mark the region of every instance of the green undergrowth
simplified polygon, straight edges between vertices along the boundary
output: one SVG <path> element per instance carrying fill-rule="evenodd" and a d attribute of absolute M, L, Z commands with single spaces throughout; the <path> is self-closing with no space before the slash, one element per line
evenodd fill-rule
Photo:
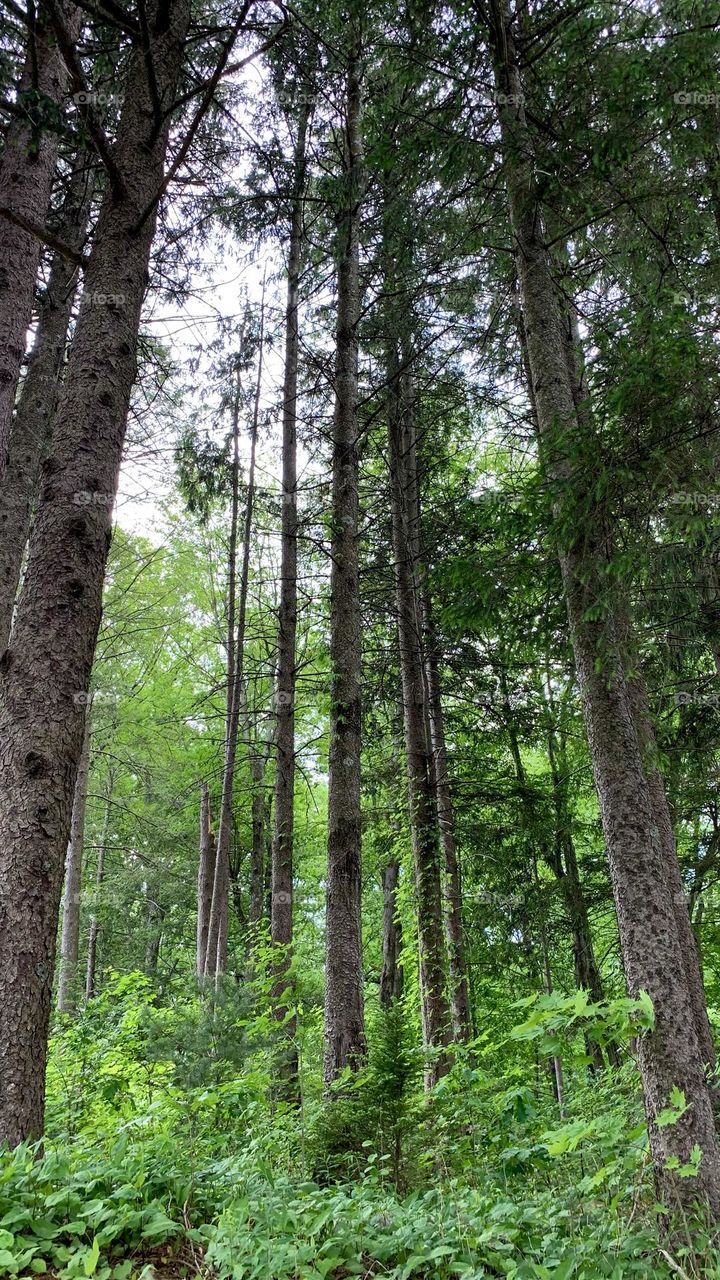
<path fill-rule="evenodd" d="M 303 1045 L 301 1105 L 280 1101 L 273 1085 L 273 1047 L 263 1020 L 250 1020 L 231 994 L 210 1011 L 183 995 L 160 1009 L 142 977 L 117 978 L 90 1010 L 56 1029 L 49 1075 L 48 1133 L 43 1150 L 28 1146 L 0 1155 L 0 1275 L 115 1280 L 174 1280 L 195 1275 L 218 1280 L 297 1280 L 359 1276 L 396 1280 L 509 1277 L 519 1280 L 621 1280 L 625 1277 L 719 1277 L 720 1263 L 712 1234 L 680 1221 L 669 1238 L 659 1234 L 635 1069 L 627 1052 L 622 1067 L 591 1077 L 583 1054 L 590 1025 L 597 1038 L 638 1032 L 642 1012 L 619 1005 L 602 1009 L 556 997 L 523 1009 L 506 1035 L 495 1027 L 462 1053 L 428 1100 L 422 1089 L 422 1066 L 403 1010 L 369 1019 L 370 1062 L 358 1079 L 345 1082 L 333 1102 L 324 1101 L 312 1044 Z M 552 1092 L 546 1054 L 562 1051 L 567 1076 L 562 1115 Z"/>

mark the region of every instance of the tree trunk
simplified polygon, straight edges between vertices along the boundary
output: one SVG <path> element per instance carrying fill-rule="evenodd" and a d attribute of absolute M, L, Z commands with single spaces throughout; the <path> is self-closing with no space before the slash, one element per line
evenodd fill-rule
<path fill-rule="evenodd" d="M 631 997 L 647 990 L 655 1008 L 654 1032 L 639 1037 L 639 1059 L 658 1192 L 668 1206 L 689 1206 L 700 1197 L 706 1198 L 714 1215 L 720 1211 L 720 1161 L 711 1104 L 689 1000 L 674 912 L 665 885 L 662 855 L 631 712 L 614 622 L 598 618 L 597 601 L 603 599 L 602 564 L 607 555 L 602 540 L 602 520 L 596 519 L 592 532 L 584 526 L 560 546 L 560 565 L 613 886 L 626 979 Z M 578 484 L 573 460 L 581 431 L 566 354 L 561 309 L 554 287 L 537 194 L 532 139 L 525 117 L 512 20 L 505 0 L 493 0 L 491 37 L 494 48 L 502 143 L 529 357 L 544 465 L 555 494 L 556 514 L 565 514 Z M 682 1090 L 690 1107 L 675 1124 L 657 1128 L 656 1119 L 676 1087 Z M 697 1178 L 680 1178 L 667 1166 L 669 1156 L 687 1162 L 696 1144 L 703 1154 Z"/>
<path fill-rule="evenodd" d="M 135 377 L 137 333 L 155 224 L 152 208 L 163 181 L 171 115 L 154 122 L 154 90 L 167 106 L 174 98 L 189 18 L 189 0 L 179 0 L 169 8 L 160 4 L 149 9 L 148 20 L 153 40 L 153 93 L 148 82 L 146 59 L 133 60 L 113 154 L 120 182 L 109 187 L 100 214 L 53 437 L 52 454 L 45 468 L 38 514 L 30 539 L 27 569 L 17 608 L 12 643 L 0 661 L 0 760 L 3 776 L 0 810 L 0 1140 L 10 1147 L 42 1132 L 48 1024 L 64 857 L 69 834 L 75 777 L 82 747 L 83 711 L 76 698 L 88 688 L 102 605 L 103 578 L 111 535 L 111 509 L 118 476 L 131 391 Z M 78 506 L 78 494 L 92 494 L 91 504 Z"/>
<path fill-rule="evenodd" d="M 415 528 L 413 494 L 416 488 L 413 451 L 408 450 L 408 435 L 405 425 L 406 410 L 400 391 L 397 353 L 390 342 L 387 361 L 388 413 L 392 530 L 396 588 L 397 618 L 410 821 L 415 877 L 424 1040 L 428 1056 L 426 1079 L 431 1088 L 449 1067 L 450 1018 L 446 994 L 446 956 L 443 921 L 439 833 L 432 784 L 432 755 L 429 739 L 417 557 L 414 553 Z"/>
<path fill-rule="evenodd" d="M 57 1012 L 69 1014 L 75 1012 L 77 967 L 79 951 L 80 914 L 85 822 L 90 763 L 90 705 L 86 709 L 86 719 L 83 744 L 76 780 L 71 822 L 70 839 L 66 861 L 61 942 L 61 955 L 57 999 Z"/>
<path fill-rule="evenodd" d="M 394 1001 L 400 998 L 403 988 L 403 971 L 399 961 L 402 942 L 402 930 L 397 915 L 397 888 L 400 870 L 400 861 L 391 858 L 382 870 L 383 902 L 382 935 L 382 968 L 380 982 L 380 1003 L 386 1009 L 391 1007 Z"/>
<path fill-rule="evenodd" d="M 0 161 L 0 223 L 2 227 L 3 265 L 0 274 L 0 487 L 4 481 L 16 393 L 25 351 L 26 336 L 31 320 L 41 247 L 40 240 L 26 226 L 45 227 L 57 157 L 60 133 L 40 124 L 38 94 L 51 100 L 61 112 L 68 84 L 68 73 L 52 30 L 47 5 L 40 4 L 31 28 L 18 99 L 25 106 L 11 122 Z M 78 9 L 62 4 L 62 9 L 75 34 L 79 30 Z"/>
<path fill-rule="evenodd" d="M 58 399 L 67 334 L 77 285 L 77 265 L 62 253 L 53 254 L 47 288 L 41 300 L 35 341 L 30 357 L 10 435 L 9 452 L 4 484 L 0 486 L 0 654 L 9 645 L 12 617 L 33 510 L 37 501 L 41 462 L 51 437 L 52 422 Z M 76 169 L 70 180 L 58 228 L 59 239 L 79 251 L 85 239 L 91 199 L 92 180 L 78 155 Z"/>
<path fill-rule="evenodd" d="M 297 613 L 297 394 L 299 347 L 299 287 L 302 263 L 306 143 L 310 108 L 306 94 L 299 109 L 294 158 L 294 185 L 289 244 L 285 330 L 285 352 L 283 398 L 281 555 L 276 702 L 276 765 L 274 795 L 274 826 L 271 866 L 272 885 L 271 936 L 273 944 L 283 949 L 274 966 L 273 1017 L 283 1025 L 286 1041 L 282 1073 L 291 1079 L 297 1075 L 297 1052 L 294 1046 L 295 1018 L 289 1016 L 287 993 L 293 931 L 294 802 L 295 794 L 295 712 Z"/>
<path fill-rule="evenodd" d="M 240 716 L 244 695 L 244 658 L 245 634 L 255 487 L 255 474 L 264 347 L 264 288 L 263 284 L 258 362 L 251 433 L 251 443 L 243 537 L 243 548 L 237 610 L 237 630 L 232 639 L 229 634 L 228 657 L 228 701 L 223 778 L 212 897 L 208 929 L 208 943 L 205 972 L 207 976 L 220 977 L 226 971 L 230 878 L 230 861 L 233 820 L 233 798 Z M 237 419 L 236 415 L 234 469 L 237 477 Z"/>
<path fill-rule="evenodd" d="M 468 1041 L 473 1035 L 462 916 L 462 895 L 459 863 L 455 835 L 455 821 L 450 786 L 436 638 L 429 595 L 425 592 L 422 599 L 423 625 L 425 636 L 425 676 L 431 751 L 431 780 L 435 792 L 437 815 L 445 865 L 445 923 L 447 938 L 452 1017 L 455 1037 L 461 1041 Z"/>
<path fill-rule="evenodd" d="M 361 737 L 361 629 L 359 595 L 358 394 L 358 325 L 360 309 L 359 260 L 359 220 L 362 195 L 361 76 L 358 48 L 349 55 L 346 81 L 343 208 L 337 226 L 337 311 L 333 445 L 331 570 L 331 628 L 330 651 L 332 679 L 330 721 L 325 993 L 324 1076 L 328 1087 L 346 1067 L 356 1069 L 365 1057 L 361 915 L 361 826 L 360 793 Z"/>
<path fill-rule="evenodd" d="M 691 921 L 688 897 L 685 891 L 678 859 L 673 825 L 662 776 L 657 761 L 657 745 L 643 676 L 639 671 L 628 683 L 629 699 L 637 736 L 644 761 L 651 804 L 659 832 L 666 881 L 665 886 L 674 914 L 692 1015 L 703 1062 L 708 1072 L 712 1072 L 716 1065 L 716 1052 L 708 1015 L 700 955 Z M 716 1112 L 720 1114 L 720 1101 L 714 1086 L 713 1095 Z"/>
<path fill-rule="evenodd" d="M 106 797 L 102 828 L 97 857 L 95 885 L 95 900 L 94 909 L 91 916 L 88 943 L 85 995 L 86 1001 L 93 999 L 96 993 L 97 947 L 99 932 L 97 905 L 104 879 L 105 867 L 105 857 L 109 828 L 114 776 L 110 771 L 106 785 Z"/>
<path fill-rule="evenodd" d="M 252 806 L 252 841 L 250 871 L 250 888 L 249 921 L 251 932 L 255 930 L 262 920 L 264 905 L 265 851 L 266 837 L 265 827 L 266 809 L 264 790 L 264 783 L 267 755 L 256 752 L 251 759 L 251 773 L 253 785 Z"/>
<path fill-rule="evenodd" d="M 589 917 L 575 851 L 568 800 L 568 768 L 563 734 L 558 744 L 554 723 L 550 719 L 547 733 L 548 757 L 552 781 L 555 827 L 552 853 L 546 849 L 544 856 L 556 879 L 563 901 L 571 930 L 576 987 L 589 991 L 592 1002 L 603 1002 L 604 989 L 594 950 Z M 601 1070 L 605 1065 L 602 1047 L 590 1037 L 586 1037 L 586 1050 L 593 1069 Z M 554 712 L 554 702 L 550 678 L 547 672 L 546 679 L 547 702 L 550 718 Z M 610 1043 L 605 1050 L 609 1062 L 616 1066 L 619 1061 L 616 1047 Z"/>
<path fill-rule="evenodd" d="M 202 981 L 205 974 L 208 934 L 209 915 L 211 906 L 215 859 L 215 849 L 211 824 L 209 789 L 207 783 L 200 782 L 200 835 L 197 898 L 197 922 L 196 969 L 198 980 Z"/>

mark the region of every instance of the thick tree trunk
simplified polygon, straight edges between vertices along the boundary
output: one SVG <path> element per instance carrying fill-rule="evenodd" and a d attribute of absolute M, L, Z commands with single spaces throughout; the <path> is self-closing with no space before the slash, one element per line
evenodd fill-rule
<path fill-rule="evenodd" d="M 5 483 L 0 486 L 0 654 L 9 645 L 12 617 L 33 510 L 37 501 L 41 462 L 50 440 L 53 418 L 58 399 L 67 334 L 77 285 L 78 267 L 66 255 L 56 252 L 52 259 L 47 288 L 41 300 L 35 341 L 30 357 L 11 431 Z M 78 156 L 76 170 L 70 179 L 57 232 L 60 240 L 79 251 L 84 241 L 90 207 L 92 180 Z"/>
<path fill-rule="evenodd" d="M 360 798 L 361 724 L 361 628 L 359 595 L 358 400 L 359 242 L 359 223 L 361 199 L 361 76 L 358 50 L 349 56 L 346 86 L 343 209 L 338 223 L 337 313 L 333 447 L 331 573 L 331 690 L 326 931 L 324 1078 L 328 1087 L 346 1067 L 355 1069 L 365 1057 L 361 915 L 361 827 Z"/>
<path fill-rule="evenodd" d="M 276 765 L 274 795 L 274 824 L 271 873 L 272 880 L 271 937 L 273 944 L 283 949 L 274 967 L 276 979 L 273 990 L 273 1015 L 282 1024 L 286 1040 L 283 1067 L 284 1074 L 292 1080 L 297 1074 L 297 1052 L 294 1046 L 295 1018 L 289 1015 L 287 995 L 293 928 L 294 805 L 295 791 L 295 714 L 297 615 L 297 395 L 299 348 L 299 289 L 302 261 L 306 151 L 309 105 L 306 96 L 299 109 L 294 158 L 294 185 L 289 244 L 285 329 L 285 352 L 283 398 L 281 553 L 278 647 L 276 689 Z"/>
<path fill-rule="evenodd" d="M 85 998 L 88 1002 L 96 996 L 97 953 L 99 930 L 99 923 L 97 909 L 105 873 L 105 858 L 109 828 L 114 777 L 111 771 L 107 779 L 106 788 L 105 807 L 100 840 L 97 853 L 95 885 L 95 902 L 90 921 L 86 970 Z"/>
<path fill-rule="evenodd" d="M 45 468 L 38 513 L 30 540 L 26 575 L 17 607 L 12 643 L 0 661 L 0 761 L 3 777 L 0 807 L 0 1141 L 12 1146 L 42 1132 L 48 1024 L 63 864 L 69 834 L 75 777 L 82 747 L 83 710 L 77 699 L 88 687 L 101 611 L 103 580 L 111 533 L 111 507 L 117 483 L 130 396 L 135 376 L 137 335 L 155 222 L 151 209 L 162 184 L 170 123 L 168 112 L 157 124 L 145 60 L 137 57 L 132 66 L 113 153 L 120 180 L 107 193 L 100 214 L 62 396 L 54 426 L 52 454 Z M 188 0 L 179 0 L 171 6 L 151 6 L 147 16 L 153 42 L 154 88 L 167 108 L 175 94 L 189 17 Z M 79 506 L 78 494 L 92 494 L 91 504 Z"/>
<path fill-rule="evenodd" d="M 261 311 L 258 362 L 251 433 L 251 443 L 243 533 L 243 548 L 238 598 L 237 629 L 233 639 L 229 634 L 228 655 L 228 712 L 226 728 L 224 767 L 212 897 L 208 928 L 208 942 L 206 960 L 206 976 L 220 977 L 227 968 L 231 850 L 233 822 L 233 798 L 240 718 L 244 697 L 244 655 L 251 544 L 255 490 L 255 476 L 264 347 L 264 287 Z M 234 431 L 235 446 L 234 469 L 237 478 L 237 425 Z M 231 566 L 234 560 L 234 551 L 231 551 Z"/>
<path fill-rule="evenodd" d="M 690 1206 L 698 1197 L 706 1198 L 714 1215 L 720 1211 L 720 1161 L 712 1107 L 691 1010 L 673 908 L 666 889 L 662 854 L 634 726 L 614 622 L 597 620 L 597 602 L 603 598 L 602 565 L 604 557 L 601 520 L 597 520 L 591 537 L 585 527 L 560 547 L 560 561 L 573 646 L 612 879 L 625 972 L 630 995 L 648 991 L 656 1011 L 654 1032 L 638 1037 L 639 1059 L 658 1191 L 668 1206 Z M 492 30 L 505 172 L 517 255 L 517 267 L 544 465 L 555 494 L 558 516 L 578 487 L 573 462 L 581 431 L 566 354 L 561 309 L 554 287 L 536 188 L 532 138 L 526 121 L 510 10 L 504 0 L 494 0 Z M 658 1128 L 655 1122 L 676 1087 L 682 1090 L 690 1107 L 675 1124 Z M 679 1178 L 666 1164 L 671 1156 L 687 1162 L 696 1144 L 703 1153 L 697 1178 Z"/>
<path fill-rule="evenodd" d="M 716 1065 L 716 1052 L 708 1015 L 700 955 L 691 921 L 688 896 L 685 891 L 678 859 L 673 825 L 662 776 L 657 761 L 657 745 L 643 676 L 639 671 L 627 684 L 634 723 L 645 766 L 651 804 L 659 834 L 665 877 L 665 888 L 674 913 L 691 1010 L 702 1058 L 708 1072 L 712 1072 Z M 716 1113 L 720 1114 L 720 1100 L 714 1087 L 713 1095 Z"/>
<path fill-rule="evenodd" d="M 50 24 L 47 5 L 40 4 L 29 37 L 27 54 L 20 86 L 19 102 L 21 109 L 10 125 L 0 161 L 0 220 L 3 260 L 0 276 L 0 486 L 4 480 L 16 393 L 24 356 L 27 331 L 30 324 L 41 248 L 40 241 L 26 226 L 45 227 L 57 157 L 60 134 L 37 124 L 38 105 L 33 105 L 33 96 L 38 94 L 51 100 L 61 111 L 68 84 L 68 73 Z M 79 30 L 78 11 L 68 4 L 61 6 L 74 32 Z"/>
<path fill-rule="evenodd" d="M 382 966 L 379 992 L 381 1005 L 387 1009 L 402 995 L 403 985 L 403 970 L 399 960 L 402 943 L 402 930 L 397 914 L 397 888 L 400 871 L 400 861 L 391 858 L 382 870 L 383 904 L 382 931 Z"/>
<path fill-rule="evenodd" d="M 90 763 L 90 706 L 86 710 L 86 719 L 83 744 L 76 780 L 71 822 L 71 829 L 65 871 L 61 941 L 61 953 L 57 1000 L 58 1013 L 73 1013 L 75 1009 L 77 968 L 79 951 L 80 912 L 85 822 Z"/>
<path fill-rule="evenodd" d="M 426 1079 L 431 1087 L 449 1067 L 450 1017 L 446 993 L 447 958 L 444 939 L 439 834 L 432 782 L 432 753 L 429 740 L 422 633 L 422 622 L 417 559 L 413 552 L 414 532 L 414 453 L 407 450 L 409 442 L 399 382 L 397 352 L 388 343 L 388 423 L 392 527 L 395 573 L 398 634 L 410 820 L 415 876 L 424 1038 L 428 1056 Z"/>
<path fill-rule="evenodd" d="M 209 917 L 211 905 L 215 860 L 215 849 L 211 824 L 209 788 L 206 782 L 200 782 L 200 832 L 197 901 L 196 970 L 199 981 L 205 977 Z"/>

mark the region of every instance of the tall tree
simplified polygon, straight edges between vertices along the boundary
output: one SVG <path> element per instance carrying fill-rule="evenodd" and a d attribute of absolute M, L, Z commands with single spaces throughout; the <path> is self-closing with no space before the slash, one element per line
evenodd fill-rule
<path fill-rule="evenodd" d="M 271 875 L 272 881 L 271 937 L 273 943 L 283 949 L 282 958 L 276 966 L 275 1015 L 282 1024 L 291 1045 L 295 1029 L 285 998 L 293 932 L 293 863 L 295 784 L 295 721 L 297 622 L 297 526 L 297 419 L 299 336 L 299 291 L 302 263 L 307 136 L 311 104 L 310 86 L 305 78 L 299 81 L 299 99 L 294 153 L 288 253 L 282 422 L 282 492 L 280 592 L 276 687 L 276 759 L 274 797 L 274 825 Z M 286 1069 L 289 1076 L 297 1073 L 296 1051 L 290 1049 Z"/>
<path fill-rule="evenodd" d="M 560 542 L 560 564 L 612 879 L 626 976 L 631 995 L 647 990 L 653 1000 L 656 1020 L 654 1032 L 640 1040 L 640 1065 L 657 1182 L 665 1201 L 688 1204 L 705 1195 L 715 1214 L 720 1210 L 720 1160 L 709 1093 L 689 1001 L 673 908 L 667 892 L 660 847 L 630 707 L 614 619 L 598 616 L 598 604 L 605 598 L 601 567 L 607 560 L 607 537 L 598 512 L 593 512 L 594 530 L 576 528 L 581 503 L 575 503 L 575 529 Z M 550 254 L 544 236 L 531 133 L 526 118 L 517 51 L 515 17 L 504 0 L 492 0 L 489 33 L 494 60 L 505 175 L 514 236 L 531 378 L 545 465 L 554 493 L 558 518 L 584 478 L 573 462 L 583 433 L 574 394 L 561 307 L 554 284 Z M 681 1088 L 691 1106 L 675 1125 L 659 1127 L 656 1122 L 675 1088 Z M 693 1187 L 673 1173 L 671 1157 L 687 1163 L 696 1145 L 704 1155 Z"/>
<path fill-rule="evenodd" d="M 363 194 L 362 111 L 363 54 L 360 9 L 355 3 L 350 14 L 343 110 L 341 204 L 337 220 L 337 310 L 332 475 L 331 600 L 331 686 L 326 927 L 324 1076 L 329 1086 L 346 1067 L 357 1068 L 365 1054 L 361 912 L 361 822 L 360 799 L 361 740 L 361 627 L 359 589 L 358 334 L 360 313 L 359 232 Z"/>
<path fill-rule="evenodd" d="M 27 570 L 17 609 L 13 645 L 3 654 L 0 678 L 0 737 L 5 784 L 0 801 L 0 965 L 2 992 L 0 1020 L 0 1140 L 11 1146 L 42 1131 L 48 1023 L 64 854 L 69 834 L 75 777 L 82 747 L 83 713 L 75 695 L 87 691 L 100 618 L 103 578 L 110 539 L 112 498 L 116 489 L 135 366 L 137 335 L 158 203 L 165 180 L 165 161 L 190 14 L 187 0 L 172 5 L 152 4 L 146 12 L 153 58 L 132 60 L 111 166 L 112 170 L 85 276 L 85 285 L 36 520 L 29 546 Z M 76 496 L 87 491 L 96 497 L 92 504 L 79 511 Z"/>

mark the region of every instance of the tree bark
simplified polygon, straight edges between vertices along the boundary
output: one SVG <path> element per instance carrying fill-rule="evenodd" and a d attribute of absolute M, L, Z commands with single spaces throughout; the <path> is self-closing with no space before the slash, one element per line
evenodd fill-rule
<path fill-rule="evenodd" d="M 383 901 L 382 934 L 382 966 L 379 992 L 381 1005 L 387 1009 L 402 995 L 403 985 L 403 971 L 399 961 L 402 943 L 402 930 L 397 915 L 397 888 L 400 871 L 400 861 L 393 858 L 384 866 L 382 873 Z"/>
<path fill-rule="evenodd" d="M 215 849 L 211 824 L 209 789 L 207 783 L 200 782 L 200 835 L 197 898 L 196 972 L 200 982 L 204 977 L 207 951 L 209 915 L 211 906 L 215 859 Z"/>
<path fill-rule="evenodd" d="M 703 1062 L 707 1072 L 712 1072 L 716 1065 L 716 1052 L 708 1015 L 700 955 L 690 916 L 689 904 L 678 859 L 673 824 L 662 776 L 657 761 L 657 744 L 648 702 L 646 685 L 642 673 L 638 671 L 628 682 L 628 691 L 633 719 L 644 762 L 651 804 L 658 829 L 662 854 L 666 890 L 672 906 L 679 940 L 690 1006 Z M 720 1101 L 716 1085 L 712 1091 L 716 1113 L 720 1115 Z"/>
<path fill-rule="evenodd" d="M 70 1014 L 75 1011 L 77 969 L 79 950 L 80 912 L 85 824 L 90 763 L 90 705 L 86 710 L 86 718 L 83 745 L 76 779 L 72 813 L 70 839 L 66 861 L 61 942 L 61 955 L 57 999 L 57 1012 Z"/>
<path fill-rule="evenodd" d="M 64 855 L 69 834 L 75 776 L 82 746 L 83 716 L 77 697 L 87 691 L 101 612 L 104 571 L 111 537 L 111 509 L 118 476 L 131 391 L 135 377 L 137 336 L 155 221 L 152 206 L 162 185 L 170 124 L 168 111 L 157 122 L 145 59 L 136 58 L 131 67 L 113 155 L 123 187 L 108 189 L 101 209 L 53 437 L 52 455 L 45 467 L 38 514 L 30 539 L 27 569 L 17 608 L 12 643 L 0 662 L 0 760 L 3 776 L 0 811 L 0 1141 L 11 1147 L 42 1132 L 48 1026 Z M 189 19 L 189 0 L 179 0 L 171 6 L 152 6 L 147 15 L 153 43 L 154 89 L 167 108 L 174 99 Z M 78 506 L 78 494 L 94 495 L 91 504 Z"/>
<path fill-rule="evenodd" d="M 614 619 L 598 617 L 598 602 L 603 600 L 602 564 L 606 557 L 600 518 L 591 531 L 584 526 L 562 540 L 559 555 L 576 665 L 612 879 L 626 979 L 631 997 L 647 990 L 655 1007 L 655 1030 L 638 1038 L 639 1060 L 658 1193 L 669 1207 L 689 1205 L 705 1197 L 713 1214 L 720 1212 L 720 1160 L 711 1104 L 689 1000 L 674 912 L 665 885 L 662 854 L 633 722 Z M 555 292 L 536 186 L 532 138 L 525 116 L 512 17 L 506 0 L 493 0 L 491 29 L 506 181 L 517 254 L 517 267 L 544 466 L 554 491 L 556 515 L 566 517 L 579 481 L 573 460 L 581 430 L 567 358 L 560 303 Z M 675 1124 L 659 1128 L 655 1121 L 677 1086 L 691 1105 Z M 670 1157 L 687 1162 L 696 1144 L 703 1154 L 697 1178 L 680 1178 L 666 1165 Z"/>
<path fill-rule="evenodd" d="M 258 362 L 251 432 L 251 444 L 243 534 L 243 547 L 238 598 L 237 629 L 228 646 L 228 712 L 226 728 L 224 767 L 212 897 L 208 928 L 208 942 L 205 971 L 207 976 L 221 977 L 227 966 L 227 953 L 230 877 L 230 861 L 233 820 L 233 798 L 240 716 L 244 695 L 244 652 L 255 485 L 255 474 L 264 347 L 264 287 L 261 308 Z M 237 477 L 237 424 L 234 430 L 235 445 L 234 466 Z"/>
<path fill-rule="evenodd" d="M 2 227 L 3 265 L 0 274 L 0 486 L 4 481 L 16 394 L 25 350 L 26 335 L 31 319 L 41 246 L 38 238 L 17 222 L 44 227 L 48 213 L 60 135 L 40 122 L 41 100 L 32 101 L 34 92 L 52 101 L 61 112 L 69 77 L 48 17 L 48 6 L 40 4 L 31 27 L 19 95 L 20 111 L 9 127 L 0 162 L 0 223 Z M 61 6 L 74 34 L 79 30 L 78 11 L 68 4 Z"/>
<path fill-rule="evenodd" d="M 425 637 L 425 676 L 431 751 L 431 779 L 435 794 L 438 823 L 445 864 L 445 924 L 447 937 L 450 990 L 454 1034 L 457 1039 L 467 1042 L 473 1034 L 462 915 L 462 893 L 459 862 L 455 834 L 455 822 L 449 775 L 436 636 L 433 623 L 430 596 L 424 591 L 422 600 L 423 622 Z"/>
<path fill-rule="evenodd" d="M 99 930 L 97 907 L 104 879 L 105 869 L 105 858 L 109 829 L 114 777 L 112 771 L 108 775 L 106 786 L 105 808 L 97 857 L 95 885 L 95 902 L 90 922 L 86 971 L 85 997 L 86 1002 L 94 998 L 96 993 L 97 949 Z"/>
<path fill-rule="evenodd" d="M 282 949 L 274 966 L 273 1016 L 283 1027 L 286 1043 L 283 1058 L 283 1074 L 291 1079 L 297 1076 L 297 1052 L 294 1046 L 295 1020 L 289 1013 L 287 997 L 293 930 L 294 804 L 295 794 L 295 716 L 297 617 L 297 395 L 299 348 L 299 289 L 302 261 L 307 132 L 310 112 L 308 96 L 304 95 L 299 110 L 294 155 L 294 184 L 291 217 L 287 283 L 283 399 L 281 553 L 278 647 L 276 687 L 276 765 L 274 795 L 274 825 L 271 866 L 272 887 L 271 938 L 273 944 Z"/>
<path fill-rule="evenodd" d="M 345 107 L 343 207 L 337 225 L 337 313 L 333 434 L 331 571 L 331 686 L 325 979 L 324 1078 L 328 1087 L 345 1068 L 356 1069 L 365 1057 L 361 915 L 361 824 L 360 791 L 361 736 L 361 631 L 359 593 L 358 339 L 357 332 L 360 309 L 359 260 L 359 221 L 362 196 L 361 87 L 360 49 L 356 47 L 348 57 Z"/>
<path fill-rule="evenodd" d="M 77 284 L 78 267 L 66 255 L 56 252 L 52 259 L 47 287 L 40 302 L 36 336 L 11 430 L 5 482 L 0 486 L 0 654 L 9 645 L 12 617 L 33 510 L 38 496 L 41 460 L 50 442 L 53 416 L 57 405 L 67 335 Z M 79 157 L 70 180 L 58 228 L 59 239 L 78 251 L 84 242 L 90 207 L 92 182 Z"/>
<path fill-rule="evenodd" d="M 447 959 L 443 926 L 443 901 L 440 865 L 440 841 L 432 782 L 432 753 L 429 739 L 417 556 L 414 552 L 415 530 L 413 492 L 415 488 L 414 451 L 410 451 L 399 379 L 399 363 L 396 349 L 389 342 L 387 363 L 388 413 L 392 531 L 396 590 L 398 640 L 401 677 L 409 810 L 415 877 L 424 1040 L 428 1056 L 426 1079 L 430 1088 L 449 1068 L 450 1017 L 446 992 Z"/>

